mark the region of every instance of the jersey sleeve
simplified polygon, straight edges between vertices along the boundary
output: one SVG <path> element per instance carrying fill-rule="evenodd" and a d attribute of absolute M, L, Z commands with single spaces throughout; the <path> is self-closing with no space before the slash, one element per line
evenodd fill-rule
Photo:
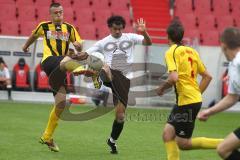
<path fill-rule="evenodd" d="M 230 76 L 229 80 L 228 89 L 228 93 L 233 94 L 235 94 L 240 95 L 240 89 L 238 85 L 238 82 L 235 81 L 233 77 Z"/>
<path fill-rule="evenodd" d="M 78 41 L 76 42 L 82 43 L 82 40 L 79 34 L 75 28 L 75 27 L 72 26 L 71 31 L 70 37 L 70 41 L 73 42 Z"/>
<path fill-rule="evenodd" d="M 205 72 L 206 68 L 201 59 L 200 58 L 198 53 L 196 53 L 197 55 L 197 65 L 198 63 L 197 67 L 198 69 L 198 73 L 202 73 Z"/>
<path fill-rule="evenodd" d="M 177 71 L 177 66 L 173 56 L 173 53 L 169 52 L 166 52 L 165 57 L 165 59 L 167 67 L 168 72 L 175 71 Z"/>
<path fill-rule="evenodd" d="M 98 41 L 98 42 L 93 45 L 93 46 L 86 50 L 87 53 L 90 54 L 94 52 L 101 52 L 102 53 L 101 41 Z"/>
<path fill-rule="evenodd" d="M 142 44 L 143 40 L 144 40 L 144 36 L 133 33 L 129 33 L 129 35 L 131 39 L 132 41 L 133 39 L 134 44 Z"/>
<path fill-rule="evenodd" d="M 33 34 L 38 37 L 39 37 L 44 35 L 44 31 L 42 25 L 42 23 L 38 24 L 38 26 L 32 31 L 32 35 Z"/>

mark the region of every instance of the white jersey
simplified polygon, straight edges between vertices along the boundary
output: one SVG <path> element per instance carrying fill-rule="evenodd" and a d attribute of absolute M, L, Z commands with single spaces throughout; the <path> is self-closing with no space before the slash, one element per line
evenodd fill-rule
<path fill-rule="evenodd" d="M 124 76 L 125 75 L 131 70 L 131 63 L 133 63 L 133 51 L 136 44 L 142 44 L 142 42 L 144 38 L 142 35 L 140 35 L 133 33 L 122 33 L 122 36 L 119 38 L 115 38 L 111 35 L 108 36 L 97 42 L 93 47 L 89 48 L 86 52 L 90 54 L 97 51 L 102 53 L 104 54 L 105 62 L 106 63 L 113 69 L 115 69 L 123 72 Z"/>
<path fill-rule="evenodd" d="M 236 56 L 233 60 L 233 61 L 229 63 L 228 73 L 229 79 L 228 93 L 232 94 L 236 94 L 240 95 L 240 52 L 238 52 Z"/>
<path fill-rule="evenodd" d="M 10 75 L 9 71 L 7 67 L 4 67 L 3 70 L 0 70 L 0 77 L 3 78 L 10 79 Z"/>

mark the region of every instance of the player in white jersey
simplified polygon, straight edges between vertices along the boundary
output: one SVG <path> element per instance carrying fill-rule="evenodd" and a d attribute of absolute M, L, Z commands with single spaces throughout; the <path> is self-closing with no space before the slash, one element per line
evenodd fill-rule
<path fill-rule="evenodd" d="M 119 137 L 122 131 L 124 123 L 125 110 L 127 106 L 128 100 L 128 95 L 130 87 L 130 80 L 126 73 L 129 73 L 131 64 L 133 61 L 133 52 L 135 45 L 139 44 L 146 45 L 151 45 L 152 43 L 150 37 L 147 32 L 145 22 L 141 17 L 138 21 L 137 19 L 136 30 L 141 34 L 129 33 L 122 33 L 125 27 L 126 22 L 123 17 L 119 16 L 112 16 L 107 19 L 107 24 L 111 34 L 101 40 L 100 40 L 92 47 L 87 50 L 85 54 L 90 54 L 97 51 L 103 53 L 106 63 L 100 72 L 100 77 L 104 85 L 110 87 L 113 93 L 113 101 L 115 108 L 115 119 L 112 126 L 112 131 L 110 137 L 107 142 L 111 149 L 111 153 L 114 154 L 118 153 L 116 146 L 116 141 Z"/>
<path fill-rule="evenodd" d="M 10 101 L 11 97 L 11 87 L 12 89 L 11 83 L 11 79 L 9 71 L 5 64 L 4 59 L 3 61 L 2 57 L 0 57 L 0 88 L 3 89 L 7 89 L 8 93 L 8 98 Z"/>
<path fill-rule="evenodd" d="M 210 108 L 202 111 L 198 114 L 198 118 L 203 121 L 206 121 L 210 116 L 222 111 L 223 111 L 233 106 L 239 100 L 240 96 L 240 29 L 238 28 L 237 28 L 232 27 L 225 29 L 222 35 L 221 36 L 221 46 L 222 50 L 224 53 L 227 60 L 230 61 L 229 68 L 229 73 L 228 71 L 229 79 L 228 94 L 220 101 L 216 104 Z M 230 160 L 239 160 L 240 158 L 240 153 L 238 149 L 240 148 L 240 128 L 238 128 L 227 136 L 222 143 L 220 143 L 217 149 L 218 154 L 223 158 L 221 159 Z"/>

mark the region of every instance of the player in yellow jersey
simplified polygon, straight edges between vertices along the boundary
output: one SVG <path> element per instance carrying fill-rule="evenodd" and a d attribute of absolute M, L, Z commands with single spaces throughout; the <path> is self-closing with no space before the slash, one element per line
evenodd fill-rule
<path fill-rule="evenodd" d="M 184 33 L 184 29 L 180 22 L 176 19 L 168 26 L 167 31 L 170 48 L 165 52 L 165 58 L 169 74 L 167 80 L 164 84 L 160 85 L 156 92 L 160 95 L 163 95 L 164 91 L 169 88 L 174 86 L 176 94 L 176 104 L 172 110 L 164 129 L 162 137 L 166 147 L 167 155 L 168 160 L 180 160 L 179 149 L 183 150 L 198 149 L 215 149 L 222 139 L 215 139 L 202 137 L 192 138 L 192 134 L 194 129 L 195 121 L 197 115 L 201 107 L 202 101 L 202 97 L 201 95 L 205 90 L 209 84 L 212 78 L 206 69 L 199 56 L 197 52 L 193 48 L 185 46 L 182 43 Z M 198 73 L 202 78 L 199 85 L 197 79 Z"/>
<path fill-rule="evenodd" d="M 40 140 L 41 144 L 46 144 L 50 150 L 57 152 L 59 151 L 59 147 L 54 142 L 52 136 L 57 125 L 59 120 L 59 117 L 64 109 L 66 101 L 66 84 L 65 86 L 66 71 L 68 71 L 79 74 L 86 74 L 91 75 L 95 72 L 87 70 L 75 60 L 82 60 L 87 58 L 86 55 L 81 55 L 81 53 L 72 55 L 72 54 L 67 55 L 69 48 L 70 41 L 79 53 L 82 49 L 82 41 L 77 31 L 71 24 L 63 22 L 63 7 L 58 3 L 51 3 L 49 11 L 50 11 L 51 21 L 45 22 L 41 22 L 33 32 L 23 47 L 23 51 L 27 52 L 29 47 L 38 37 L 43 36 L 43 57 L 41 63 L 44 70 L 48 76 L 50 85 L 53 91 L 55 102 L 54 106 L 50 114 L 48 123 L 46 128 Z"/>

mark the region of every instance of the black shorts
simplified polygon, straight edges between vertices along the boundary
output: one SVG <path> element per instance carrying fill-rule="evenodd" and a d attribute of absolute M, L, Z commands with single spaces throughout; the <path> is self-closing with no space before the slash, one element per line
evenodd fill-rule
<path fill-rule="evenodd" d="M 107 79 L 106 74 L 102 73 L 105 71 L 101 71 L 100 76 L 101 80 L 102 80 L 104 85 L 111 88 L 113 93 L 113 101 L 115 107 L 118 103 L 118 101 L 120 101 L 125 105 L 123 106 L 127 107 L 128 99 L 128 95 L 130 87 L 130 80 L 126 77 L 123 75 L 121 71 L 111 69 L 112 76 L 112 80 L 111 82 L 107 81 Z"/>
<path fill-rule="evenodd" d="M 237 129 L 232 132 L 238 137 L 239 140 L 240 138 L 240 128 L 237 128 Z"/>
<path fill-rule="evenodd" d="M 171 112 L 167 122 L 168 123 L 175 127 L 175 132 L 178 137 L 185 138 L 191 138 L 195 125 L 195 120 L 198 113 L 201 107 L 202 103 L 200 101 L 199 103 L 195 103 L 186 105 L 180 106 L 175 105 Z"/>
<path fill-rule="evenodd" d="M 54 97 L 59 90 L 61 86 L 64 86 L 66 88 L 65 82 L 66 76 L 66 72 L 60 70 L 60 63 L 64 57 L 62 56 L 48 56 L 41 64 L 41 65 L 44 71 L 47 75 L 49 79 L 49 85 L 50 85 L 53 92 Z"/>

